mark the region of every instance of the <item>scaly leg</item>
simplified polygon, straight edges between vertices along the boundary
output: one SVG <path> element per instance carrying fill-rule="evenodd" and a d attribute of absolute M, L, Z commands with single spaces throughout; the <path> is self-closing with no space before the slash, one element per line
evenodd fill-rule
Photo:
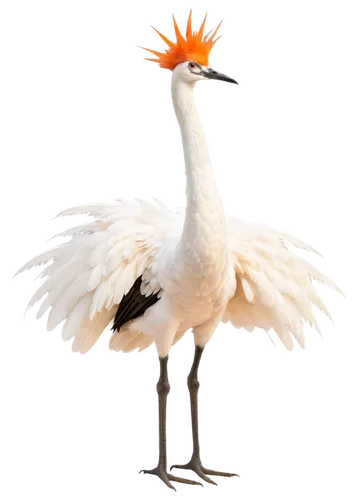
<path fill-rule="evenodd" d="M 160 362 L 160 376 L 157 384 L 157 388 L 159 403 L 159 461 L 157 467 L 151 470 L 143 470 L 139 472 L 156 475 L 169 487 L 175 490 L 174 486 L 172 485 L 170 481 L 196 485 L 201 485 L 201 483 L 183 478 L 177 477 L 167 473 L 167 461 L 166 438 L 166 415 L 167 397 L 170 390 L 170 387 L 168 379 L 167 368 L 168 356 L 163 358 L 159 358 Z"/>
<path fill-rule="evenodd" d="M 187 464 L 181 465 L 173 465 L 170 470 L 173 468 L 188 469 L 192 470 L 204 480 L 208 482 L 216 485 L 216 483 L 206 476 L 208 475 L 222 476 L 226 477 L 239 476 L 236 474 L 217 471 L 205 468 L 201 463 L 200 454 L 198 428 L 198 392 L 199 388 L 198 373 L 198 369 L 200 361 L 204 348 L 205 347 L 196 346 L 194 359 L 192 367 L 187 380 L 190 396 L 192 425 L 193 445 L 193 453 L 191 459 Z"/>

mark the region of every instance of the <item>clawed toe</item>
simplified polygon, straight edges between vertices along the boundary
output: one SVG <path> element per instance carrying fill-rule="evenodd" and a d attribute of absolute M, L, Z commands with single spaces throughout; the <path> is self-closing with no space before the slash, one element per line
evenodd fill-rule
<path fill-rule="evenodd" d="M 190 462 L 188 464 L 180 465 L 174 465 L 169 469 L 171 470 L 174 468 L 182 469 L 186 469 L 194 471 L 199 477 L 205 481 L 214 485 L 218 485 L 215 482 L 205 475 L 200 466 L 198 463 L 194 463 Z"/>
<path fill-rule="evenodd" d="M 175 487 L 172 485 L 164 468 L 159 466 L 151 470 L 141 470 L 140 473 L 142 472 L 145 474 L 149 474 L 158 476 L 167 486 L 175 491 L 176 491 Z"/>
<path fill-rule="evenodd" d="M 212 475 L 220 476 L 225 477 L 231 477 L 235 476 L 240 478 L 240 476 L 238 474 L 234 473 L 222 472 L 209 469 L 206 468 L 202 466 L 201 469 L 205 474 Z"/>
<path fill-rule="evenodd" d="M 195 485 L 199 485 L 203 487 L 202 483 L 184 478 L 180 477 L 173 476 L 172 474 L 167 474 L 168 478 L 172 481 L 186 484 Z"/>
<path fill-rule="evenodd" d="M 195 470 L 193 469 L 199 477 L 209 483 L 217 486 L 217 483 L 207 476 L 199 469 Z"/>
<path fill-rule="evenodd" d="M 203 467 L 199 459 L 195 460 L 192 459 L 189 463 L 182 465 L 174 465 L 169 469 L 171 470 L 174 468 L 184 469 L 188 469 L 194 471 L 199 477 L 207 482 L 212 484 L 217 485 L 212 479 L 207 476 L 212 475 L 226 477 L 232 477 L 234 476 L 241 477 L 237 474 L 233 473 L 221 472 L 209 469 Z"/>
<path fill-rule="evenodd" d="M 157 467 L 151 470 L 140 470 L 139 474 L 143 472 L 145 474 L 157 475 L 167 486 L 175 491 L 176 491 L 175 487 L 172 485 L 170 481 L 178 482 L 180 483 L 194 485 L 199 485 L 203 486 L 202 484 L 196 481 L 190 480 L 185 478 L 177 477 L 167 473 L 164 467 L 158 466 Z"/>

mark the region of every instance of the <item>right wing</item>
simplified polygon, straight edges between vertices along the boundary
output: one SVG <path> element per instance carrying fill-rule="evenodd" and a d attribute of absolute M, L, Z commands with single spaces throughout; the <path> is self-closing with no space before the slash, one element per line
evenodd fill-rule
<path fill-rule="evenodd" d="M 161 289 L 158 277 L 167 249 L 177 241 L 181 230 L 181 217 L 160 202 L 154 204 L 140 200 L 135 203 L 121 201 L 111 204 L 97 204 L 81 206 L 63 211 L 58 216 L 88 214 L 96 219 L 91 222 L 65 231 L 56 236 L 70 238 L 70 240 L 43 253 L 31 260 L 20 269 L 17 274 L 34 267 L 47 265 L 39 277 L 46 279 L 30 300 L 28 308 L 33 306 L 46 295 L 37 313 L 38 319 L 50 308 L 46 330 L 52 330 L 64 320 L 62 335 L 64 341 L 74 338 L 72 348 L 74 352 L 85 353 L 92 347 L 108 324 L 114 319 L 118 306 L 141 276 L 140 292 L 146 297 L 159 296 Z"/>

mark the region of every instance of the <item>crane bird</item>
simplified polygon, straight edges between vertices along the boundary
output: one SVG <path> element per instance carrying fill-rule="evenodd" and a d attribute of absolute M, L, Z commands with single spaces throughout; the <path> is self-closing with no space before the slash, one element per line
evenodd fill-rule
<path fill-rule="evenodd" d="M 330 317 L 329 313 L 313 286 L 313 281 L 320 282 L 340 291 L 332 281 L 315 267 L 292 251 L 288 245 L 315 252 L 312 247 L 287 234 L 260 224 L 249 224 L 225 215 L 214 177 L 207 145 L 193 97 L 196 82 L 215 80 L 237 84 L 235 80 L 210 68 L 208 57 L 217 40 L 218 27 L 204 36 L 206 16 L 197 32 L 193 31 L 190 12 L 184 39 L 173 16 L 176 41 L 172 42 L 155 29 L 168 48 L 163 52 L 146 49 L 157 57 L 149 59 L 172 71 L 171 90 L 174 109 L 181 133 L 185 164 L 187 205 L 185 211 L 172 212 L 162 202 L 128 201 L 119 200 L 106 204 L 91 204 L 64 210 L 59 216 L 87 214 L 94 220 L 58 234 L 66 241 L 34 258 L 21 268 L 19 272 L 38 266 L 45 266 L 40 275 L 44 282 L 29 301 L 29 307 L 44 298 L 37 314 L 38 319 L 50 308 L 46 329 L 52 330 L 63 321 L 62 337 L 65 342 L 73 338 L 72 350 L 83 354 L 89 351 L 109 324 L 113 322 L 110 349 L 123 352 L 142 351 L 155 343 L 160 363 L 160 375 L 157 387 L 159 406 L 159 462 L 154 469 L 140 472 L 157 475 L 168 487 L 175 489 L 171 481 L 192 484 L 200 483 L 172 475 L 167 470 L 166 431 L 166 404 L 170 388 L 167 371 L 168 355 L 171 348 L 188 330 L 192 329 L 195 347 L 194 361 L 187 380 L 190 395 L 193 443 L 193 450 L 190 462 L 172 467 L 193 470 L 203 480 L 215 484 L 209 476 L 231 476 L 236 475 L 208 469 L 202 465 L 199 446 L 198 423 L 198 368 L 204 349 L 220 322 L 231 322 L 235 327 L 253 331 L 255 327 L 274 331 L 287 349 L 292 350 L 294 338 L 301 347 L 305 347 L 304 322 L 320 330 L 312 310 L 313 305 Z"/>

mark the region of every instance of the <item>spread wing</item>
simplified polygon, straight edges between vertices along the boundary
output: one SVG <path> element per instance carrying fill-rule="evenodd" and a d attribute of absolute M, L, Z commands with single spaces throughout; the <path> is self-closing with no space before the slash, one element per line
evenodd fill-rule
<path fill-rule="evenodd" d="M 301 241 L 291 236 L 258 223 L 248 224 L 233 218 L 228 218 L 227 222 L 229 238 L 229 245 L 232 253 L 236 279 L 236 293 L 229 302 L 223 320 L 225 322 L 229 321 L 237 328 L 242 327 L 251 332 L 255 327 L 263 328 L 267 332 L 272 328 L 288 350 L 292 350 L 293 346 L 292 335 L 301 346 L 305 346 L 304 330 L 303 326 L 305 321 L 319 332 L 319 327 L 312 311 L 312 305 L 316 306 L 330 318 L 330 314 L 313 286 L 313 281 L 321 282 L 342 293 L 339 289 L 330 279 L 308 262 L 300 257 L 288 248 L 287 244 L 303 249 L 317 253 L 313 248 Z"/>
<path fill-rule="evenodd" d="M 176 212 L 171 211 L 161 202 L 151 203 L 140 200 L 135 203 L 120 201 L 110 204 L 96 204 L 76 207 L 62 212 L 57 216 L 87 214 L 95 219 L 91 222 L 71 229 L 57 235 L 69 240 L 37 256 L 22 267 L 16 274 L 37 266 L 46 266 L 39 276 L 45 280 L 30 300 L 28 307 L 34 306 L 39 300 L 44 299 L 38 310 L 37 319 L 50 309 L 46 328 L 51 331 L 64 320 L 62 336 L 65 342 L 73 338 L 72 350 L 85 353 L 92 347 L 108 324 L 113 320 L 123 298 L 130 295 L 131 288 L 135 289 L 137 300 L 140 294 L 149 300 L 143 300 L 132 313 L 138 315 L 144 303 L 148 306 L 156 301 L 160 295 L 161 289 L 158 277 L 165 260 L 166 250 L 176 242 L 181 229 L 181 219 Z M 130 311 L 121 308 L 121 317 L 117 317 L 119 324 L 130 317 Z"/>

